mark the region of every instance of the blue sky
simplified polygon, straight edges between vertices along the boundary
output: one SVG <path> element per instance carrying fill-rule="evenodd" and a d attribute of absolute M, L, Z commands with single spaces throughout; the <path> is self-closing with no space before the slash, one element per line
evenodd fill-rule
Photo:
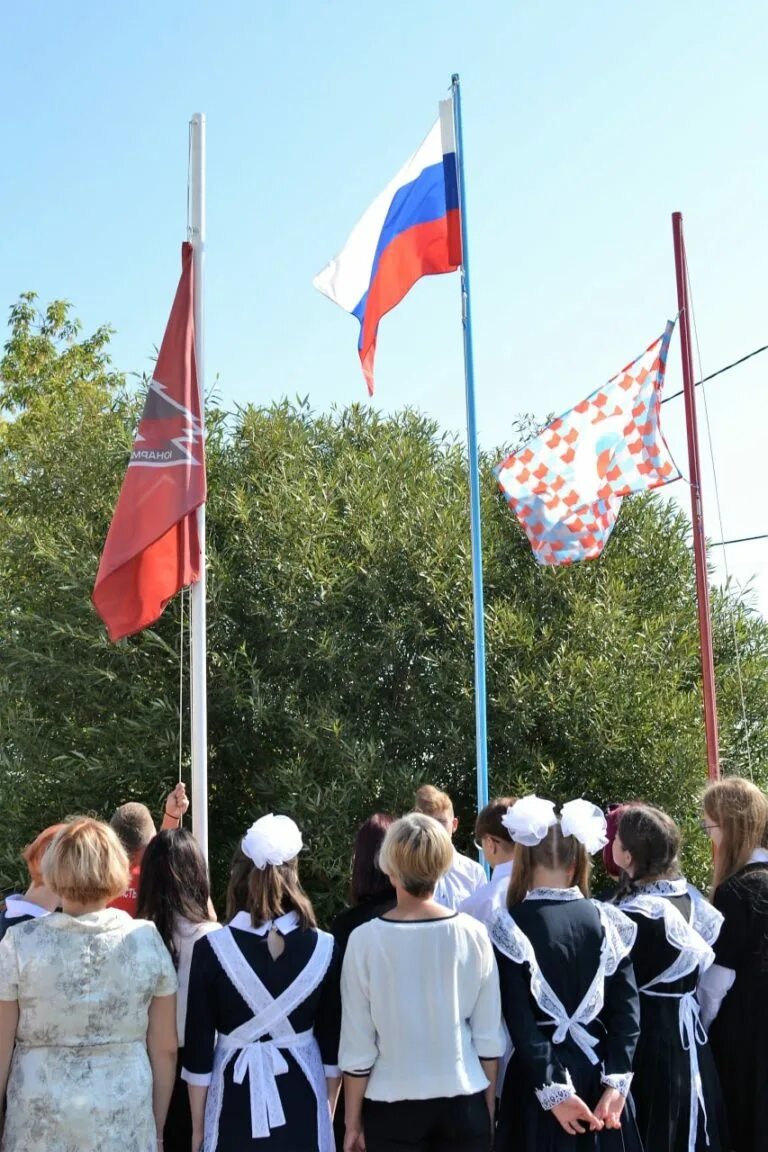
<path fill-rule="evenodd" d="M 357 218 L 425 135 L 455 70 L 462 78 L 480 438 L 485 447 L 504 442 L 516 413 L 561 411 L 582 398 L 650 343 L 676 309 L 670 214 L 683 210 L 704 373 L 768 342 L 764 271 L 768 257 L 768 165 L 764 143 L 766 6 L 758 0 L 728 6 L 716 0 L 580 0 L 351 3 L 345 0 L 134 1 L 130 4 L 35 2 L 3 6 L 0 87 L 5 157 L 0 177 L 0 308 L 7 308 L 24 289 L 71 300 L 87 329 L 110 321 L 118 367 L 141 371 L 162 334 L 178 272 L 178 247 L 185 234 L 187 120 L 200 109 L 208 118 L 207 370 L 225 404 L 265 403 L 285 395 L 307 395 L 318 410 L 367 398 L 356 355 L 357 324 L 311 288 L 311 277 L 339 248 Z M 423 280 L 380 330 L 375 403 L 386 413 L 412 403 L 457 432 L 464 427 L 464 406 L 457 276 Z M 768 530 L 768 509 L 762 506 L 768 353 L 711 385 L 708 395 L 726 537 Z M 758 604 L 768 613 L 768 542 L 730 549 L 730 571 L 742 584 L 754 576 Z M 679 400 L 666 407 L 668 440 L 685 471 L 685 439 Z M 703 483 L 708 535 L 720 538 L 709 464 Z M 670 356 L 669 391 L 680 386 L 677 340 Z M 676 495 L 688 507 L 687 489 L 679 482 Z"/>

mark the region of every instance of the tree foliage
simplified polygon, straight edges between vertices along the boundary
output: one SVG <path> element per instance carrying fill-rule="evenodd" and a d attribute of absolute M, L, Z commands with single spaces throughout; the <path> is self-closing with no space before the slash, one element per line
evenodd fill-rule
<path fill-rule="evenodd" d="M 316 416 L 302 401 L 227 413 L 209 408 L 209 701 L 211 845 L 215 877 L 221 885 L 232 845 L 254 817 L 268 810 L 291 812 L 305 830 L 304 878 L 323 915 L 343 900 L 355 825 L 374 809 L 404 811 L 417 784 L 427 779 L 452 792 L 468 843 L 475 794 L 472 611 L 466 461 L 461 446 L 413 410 L 387 420 L 360 406 Z M 89 602 L 99 556 L 123 475 L 137 412 L 136 392 L 110 365 L 108 328 L 84 339 L 64 302 L 39 312 L 34 296 L 26 294 L 12 310 L 9 339 L 0 366 L 0 797 L 7 827 L 0 868 L 6 886 L 18 879 L 17 850 L 43 826 L 79 809 L 107 815 L 117 803 L 136 797 L 158 809 L 178 770 L 180 601 L 171 604 L 156 628 L 112 646 Z M 640 795 L 661 804 L 691 828 L 705 771 L 694 580 L 686 517 L 653 495 L 628 500 L 602 560 L 561 570 L 540 569 L 492 481 L 494 453 L 482 462 L 491 791 L 497 794 L 535 789 L 558 800 L 584 793 L 599 803 Z M 726 769 L 747 772 L 747 741 L 756 778 L 766 782 L 768 626 L 729 590 L 717 590 L 713 605 L 722 748 Z M 689 854 L 695 874 L 705 875 L 706 848 L 692 833 Z"/>

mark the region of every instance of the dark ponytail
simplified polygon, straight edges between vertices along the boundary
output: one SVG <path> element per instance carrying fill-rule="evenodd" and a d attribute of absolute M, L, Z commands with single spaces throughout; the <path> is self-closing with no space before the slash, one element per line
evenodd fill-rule
<path fill-rule="evenodd" d="M 680 832 L 674 821 L 662 810 L 647 804 L 634 804 L 625 808 L 618 823 L 617 836 L 625 850 L 631 854 L 635 870 L 633 877 L 622 870 L 614 902 L 619 902 L 630 897 L 645 884 L 657 879 L 673 879 L 679 877 L 678 855 L 680 847 Z"/>

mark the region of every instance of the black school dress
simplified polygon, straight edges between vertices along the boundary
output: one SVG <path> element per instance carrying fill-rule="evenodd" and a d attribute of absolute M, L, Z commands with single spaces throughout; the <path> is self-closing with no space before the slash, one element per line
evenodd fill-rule
<path fill-rule="evenodd" d="M 629 956 L 636 933 L 635 925 L 618 909 L 584 898 L 579 889 L 539 889 L 532 890 L 520 905 L 497 913 L 490 932 L 498 960 L 503 1013 L 514 1047 L 503 1085 L 495 1149 L 503 1152 L 642 1152 L 630 1098 L 624 1108 L 622 1129 L 573 1136 L 564 1131 L 549 1110 L 575 1092 L 593 1109 L 608 1084 L 628 1097 L 632 1076 L 632 1061 L 639 1033 L 639 998 Z"/>
<path fill-rule="evenodd" d="M 768 1147 L 768 862 L 758 861 L 747 866 L 718 886 L 713 896 L 713 904 L 724 915 L 724 923 L 715 947 L 715 964 L 735 971 L 735 981 L 725 997 L 710 1030 L 710 1040 L 725 1100 L 733 1152 L 764 1152 Z"/>
<path fill-rule="evenodd" d="M 335 1152 L 325 1076 L 338 1076 L 338 1047 L 341 1015 L 339 958 L 332 936 L 322 931 L 298 928 L 295 912 L 281 918 L 274 924 L 284 937 L 284 953 L 274 960 L 268 951 L 266 927 L 254 931 L 246 913 L 238 913 L 228 927 L 198 940 L 193 951 L 186 1019 L 183 1078 L 190 1084 L 209 1085 L 205 1117 L 205 1152 Z"/>
<path fill-rule="evenodd" d="M 722 916 L 684 879 L 664 880 L 642 886 L 618 905 L 637 926 L 637 937 L 631 953 L 640 996 L 641 1033 L 634 1061 L 632 1091 L 640 1133 L 646 1149 L 658 1152 L 728 1152 L 729 1147 L 723 1101 L 712 1052 L 700 1020 L 696 989 L 699 977 L 714 961 L 713 949 L 722 925 Z"/>

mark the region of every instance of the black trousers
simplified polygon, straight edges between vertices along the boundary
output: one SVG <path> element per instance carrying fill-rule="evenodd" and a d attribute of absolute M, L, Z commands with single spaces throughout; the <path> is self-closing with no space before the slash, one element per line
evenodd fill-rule
<path fill-rule="evenodd" d="M 474 1095 L 422 1100 L 387 1102 L 365 1100 L 363 1106 L 363 1124 L 367 1152 L 489 1152 L 492 1145 L 492 1127 L 483 1092 Z"/>

